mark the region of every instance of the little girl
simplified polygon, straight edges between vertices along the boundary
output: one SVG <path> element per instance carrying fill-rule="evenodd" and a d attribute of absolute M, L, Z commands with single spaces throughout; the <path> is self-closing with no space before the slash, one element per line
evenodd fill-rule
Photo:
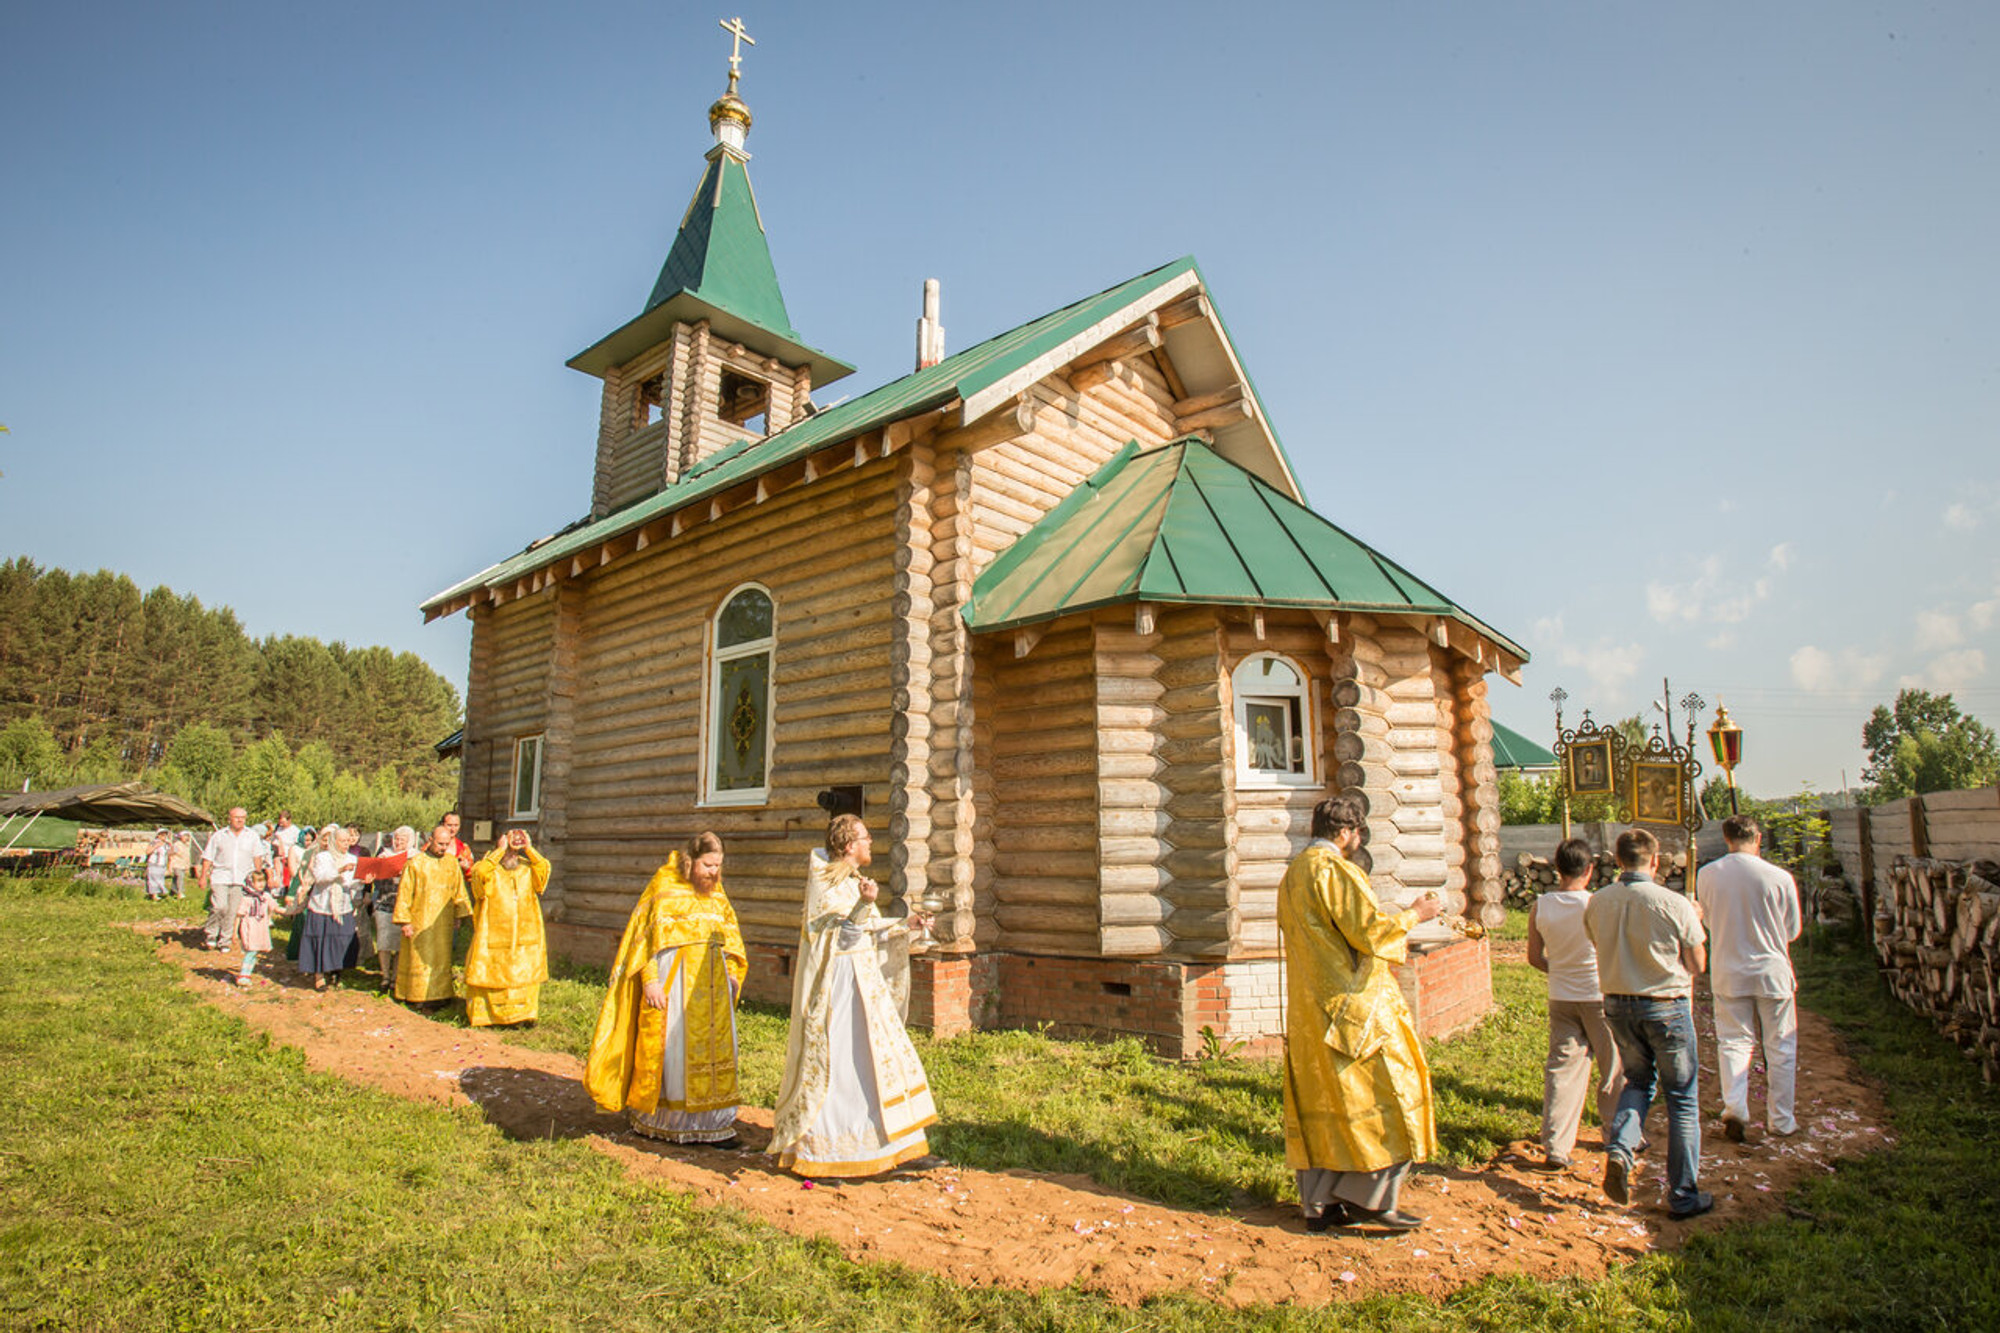
<path fill-rule="evenodd" d="M 245 888 L 237 922 L 238 943 L 244 952 L 236 984 L 247 991 L 252 985 L 252 978 L 260 953 L 272 947 L 270 928 L 272 909 L 266 870 L 258 869 L 253 872 Z"/>

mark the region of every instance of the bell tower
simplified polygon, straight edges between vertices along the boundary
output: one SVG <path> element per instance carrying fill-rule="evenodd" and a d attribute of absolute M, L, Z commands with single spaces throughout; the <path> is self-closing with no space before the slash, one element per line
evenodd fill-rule
<path fill-rule="evenodd" d="M 739 95 L 741 47 L 753 42 L 738 19 L 721 23 L 733 37 L 727 88 L 709 109 L 710 146 L 704 171 L 641 313 L 566 363 L 603 381 L 591 517 L 603 517 L 671 486 L 712 453 L 777 433 L 812 413 L 811 390 L 850 374 L 854 368 L 804 344 L 790 323 L 748 171 L 751 110 Z"/>

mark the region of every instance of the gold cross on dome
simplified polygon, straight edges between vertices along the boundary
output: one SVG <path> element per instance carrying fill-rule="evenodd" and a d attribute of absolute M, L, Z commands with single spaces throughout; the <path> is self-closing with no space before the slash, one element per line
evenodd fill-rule
<path fill-rule="evenodd" d="M 746 43 L 755 46 L 755 40 L 749 36 L 739 16 L 730 20 L 719 20 L 719 26 L 732 34 L 732 54 L 730 58 L 730 79 L 735 80 L 740 74 L 741 45 Z"/>

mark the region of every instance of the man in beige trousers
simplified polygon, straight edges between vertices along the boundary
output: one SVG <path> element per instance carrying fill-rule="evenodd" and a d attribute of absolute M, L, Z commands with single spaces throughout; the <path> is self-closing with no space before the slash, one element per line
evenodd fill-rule
<path fill-rule="evenodd" d="M 1595 859 L 1584 840 L 1572 838 L 1558 845 L 1553 862 L 1560 879 L 1559 888 L 1539 896 L 1529 911 L 1528 962 L 1548 977 L 1549 1046 L 1546 1064 L 1541 1138 L 1544 1155 L 1541 1170 L 1562 1171 L 1569 1167 L 1587 1092 L 1595 1090 L 1600 1126 L 1607 1132 L 1615 1114 L 1623 1079 L 1617 1047 L 1604 1016 L 1595 949 L 1583 926 Z"/>

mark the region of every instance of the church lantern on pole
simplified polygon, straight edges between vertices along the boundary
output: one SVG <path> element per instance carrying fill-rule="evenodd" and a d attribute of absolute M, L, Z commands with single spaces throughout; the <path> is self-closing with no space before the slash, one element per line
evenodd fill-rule
<path fill-rule="evenodd" d="M 1724 772 L 1729 791 L 1732 816 L 1739 813 L 1737 790 L 1732 770 L 1741 762 L 1742 748 L 1742 730 L 1729 717 L 1726 707 L 1719 702 L 1716 718 L 1706 731 L 1715 759 Z"/>

